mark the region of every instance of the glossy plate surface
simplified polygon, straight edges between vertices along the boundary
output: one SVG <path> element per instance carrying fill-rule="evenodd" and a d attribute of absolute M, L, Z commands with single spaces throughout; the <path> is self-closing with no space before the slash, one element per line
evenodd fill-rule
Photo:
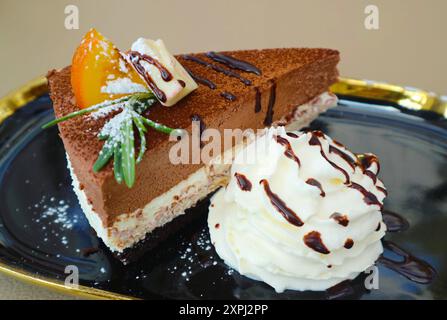
<path fill-rule="evenodd" d="M 210 243 L 206 223 L 207 209 L 206 205 L 193 209 L 201 211 L 201 217 L 160 246 L 149 252 L 135 264 L 125 267 L 115 260 L 90 228 L 79 206 L 72 190 L 63 147 L 56 128 L 43 131 L 39 127 L 52 118 L 51 102 L 46 94 L 22 107 L 0 125 L 0 269 L 10 270 L 46 284 L 61 285 L 66 277 L 64 270 L 69 264 L 79 268 L 80 288 L 71 292 L 83 292 L 97 297 L 122 298 L 147 298 L 302 299 L 350 298 L 359 299 L 447 299 L 447 167 L 447 121 L 442 117 L 430 112 L 413 112 L 407 115 L 397 108 L 368 104 L 342 100 L 339 107 L 329 111 L 311 125 L 347 145 L 354 152 L 374 152 L 381 160 L 381 177 L 390 192 L 385 204 L 386 209 L 397 212 L 410 221 L 410 228 L 406 231 L 387 235 L 385 239 L 390 240 L 431 264 L 437 270 L 437 276 L 431 284 L 417 284 L 379 264 L 379 290 L 364 290 L 363 279 L 356 279 L 345 292 L 287 292 L 279 294 L 265 284 L 247 279 L 225 266 L 216 255 Z"/>

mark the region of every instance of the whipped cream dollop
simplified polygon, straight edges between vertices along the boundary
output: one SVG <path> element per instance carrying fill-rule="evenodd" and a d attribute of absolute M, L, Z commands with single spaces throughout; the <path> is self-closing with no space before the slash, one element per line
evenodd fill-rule
<path fill-rule="evenodd" d="M 380 169 L 377 157 L 371 154 L 355 155 L 339 143 L 319 131 L 306 132 L 286 132 L 283 127 L 269 130 L 237 154 L 231 172 L 231 178 L 227 187 L 220 190 L 212 198 L 209 213 L 208 224 L 212 241 L 218 254 L 228 265 L 247 277 L 266 282 L 278 292 L 286 290 L 324 290 L 345 280 L 352 279 L 373 265 L 383 250 L 380 239 L 385 235 L 386 227 L 382 219 L 381 211 L 386 192 L 384 185 L 377 177 Z"/>

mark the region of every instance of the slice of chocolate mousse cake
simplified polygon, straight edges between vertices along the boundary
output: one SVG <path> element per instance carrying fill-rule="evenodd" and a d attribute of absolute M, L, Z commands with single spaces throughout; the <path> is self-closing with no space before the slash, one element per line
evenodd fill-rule
<path fill-rule="evenodd" d="M 141 114 L 152 121 L 171 128 L 185 129 L 190 135 L 192 130 L 192 120 L 200 120 L 202 128 L 213 128 L 221 132 L 225 129 L 259 129 L 276 124 L 292 124 L 294 129 L 306 126 L 322 112 L 336 104 L 336 97 L 328 93 L 329 86 L 337 81 L 339 54 L 336 50 L 303 48 L 248 50 L 217 53 L 213 52 L 175 56 L 176 67 L 187 71 L 188 77 L 180 71 L 176 73 L 163 65 L 162 59 L 140 53 L 133 44 L 131 52 L 121 53 L 120 70 L 133 69 L 146 81 L 126 81 L 129 92 L 137 92 L 145 83 L 158 100 Z M 68 163 L 73 180 L 73 187 L 83 210 L 91 225 L 110 250 L 121 254 L 146 239 L 150 239 L 149 234 L 171 224 L 173 219 L 184 214 L 186 210 L 227 182 L 230 165 L 204 164 L 174 164 L 170 159 L 170 149 L 178 141 L 170 141 L 169 136 L 162 132 L 148 128 L 144 131 L 146 146 L 144 154 L 135 166 L 135 172 L 128 171 L 125 184 L 117 176 L 117 163 L 123 161 L 134 161 L 141 149 L 138 122 L 130 123 L 130 130 L 134 130 L 136 148 L 129 158 L 112 156 L 101 170 L 95 170 L 95 166 L 104 155 L 106 142 L 98 138 L 105 127 L 117 117 L 120 109 L 113 106 L 59 123 L 60 134 L 66 150 Z M 82 78 L 80 82 L 96 81 L 92 75 L 79 77 L 79 61 L 74 57 L 73 65 L 60 70 L 50 71 L 47 76 L 56 117 L 60 118 L 84 109 L 93 85 L 79 85 L 78 78 Z M 179 97 L 170 94 L 174 87 L 162 89 L 153 72 L 141 70 L 149 65 L 158 67 L 159 73 L 164 82 L 177 77 L 180 91 L 190 86 L 191 92 L 175 101 Z M 111 92 L 102 87 L 101 91 L 105 96 Z M 105 74 L 101 79 L 114 79 L 109 75 Z M 105 71 L 98 67 L 95 72 L 100 73 Z M 127 184 L 133 172 L 131 185 Z M 148 62 L 145 66 L 140 60 Z M 234 142 L 229 148 L 235 148 Z M 191 85 L 187 82 L 192 78 Z"/>

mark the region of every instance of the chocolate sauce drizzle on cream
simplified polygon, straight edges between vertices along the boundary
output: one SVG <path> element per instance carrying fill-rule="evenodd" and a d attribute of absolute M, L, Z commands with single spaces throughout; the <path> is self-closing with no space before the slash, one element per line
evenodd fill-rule
<path fill-rule="evenodd" d="M 371 154 L 357 154 L 357 158 L 358 158 L 364 174 L 371 178 L 374 184 L 377 182 L 377 175 L 380 171 L 380 166 L 378 158 L 375 155 Z M 377 167 L 377 174 L 367 169 L 368 168 L 374 163 L 376 163 Z M 380 191 L 385 193 L 385 195 L 387 194 L 385 189 L 379 186 L 376 188 Z"/>
<path fill-rule="evenodd" d="M 320 195 L 321 197 L 325 197 L 326 194 L 325 193 L 320 182 L 318 180 L 311 178 L 310 178 L 306 180 L 306 183 L 312 186 L 317 187 L 320 191 Z"/>
<path fill-rule="evenodd" d="M 387 190 L 385 188 L 378 186 L 375 187 L 380 191 L 385 194 L 386 197 L 388 194 Z"/>
<path fill-rule="evenodd" d="M 206 54 L 209 58 L 215 61 L 223 64 L 231 68 L 247 72 L 253 73 L 259 76 L 262 74 L 260 69 L 259 69 L 255 66 L 249 63 L 229 56 L 211 51 Z"/>
<path fill-rule="evenodd" d="M 167 101 L 166 95 L 155 83 L 149 74 L 141 64 L 141 61 L 144 61 L 156 67 L 160 72 L 161 78 L 166 82 L 170 82 L 173 78 L 172 74 L 156 59 L 144 54 L 142 54 L 136 51 L 130 51 L 127 55 L 126 60 L 130 62 L 136 71 L 143 77 L 145 81 L 159 100 L 163 102 Z M 185 84 L 183 81 L 183 87 Z"/>
<path fill-rule="evenodd" d="M 353 247 L 354 243 L 355 242 L 351 239 L 349 238 L 345 241 L 344 246 L 344 248 L 349 249 L 351 249 Z"/>
<path fill-rule="evenodd" d="M 186 60 L 188 60 L 197 63 L 206 67 L 209 68 L 213 69 L 214 71 L 222 73 L 228 76 L 236 78 L 246 85 L 248 86 L 252 84 L 250 80 L 243 77 L 237 73 L 231 70 L 226 69 L 220 66 L 213 64 L 194 56 L 188 55 L 183 55 L 182 57 Z"/>
<path fill-rule="evenodd" d="M 274 81 L 273 80 L 270 91 L 270 95 L 268 103 L 268 106 L 266 114 L 264 121 L 264 125 L 266 126 L 270 126 L 273 122 L 274 107 L 276 99 L 276 82 Z"/>
<path fill-rule="evenodd" d="M 321 142 L 318 138 L 323 138 L 324 140 L 324 134 L 320 131 L 312 131 L 311 133 L 312 137 L 309 141 L 309 145 L 315 146 L 315 145 L 320 147 L 320 153 L 325 160 L 333 167 L 342 173 L 345 177 L 345 184 L 349 184 L 350 182 L 350 178 L 347 172 L 342 168 L 330 160 L 325 153 L 322 146 Z"/>
<path fill-rule="evenodd" d="M 284 155 L 288 158 L 294 161 L 298 164 L 299 167 L 301 167 L 301 163 L 298 157 L 294 152 L 288 140 L 283 137 L 279 136 L 275 136 L 274 138 L 276 142 L 285 147 Z"/>
<path fill-rule="evenodd" d="M 286 135 L 292 138 L 297 138 L 300 137 L 296 134 L 292 132 L 287 132 Z"/>
<path fill-rule="evenodd" d="M 357 158 L 359 159 L 361 165 L 364 170 L 369 167 L 374 163 L 377 165 L 377 174 L 379 174 L 380 170 L 380 164 L 378 159 L 376 155 L 372 154 L 357 154 Z"/>
<path fill-rule="evenodd" d="M 333 153 L 338 155 L 343 159 L 350 165 L 353 170 L 355 170 L 355 168 L 357 163 L 358 162 L 346 153 L 339 149 L 331 145 L 330 144 L 329 151 L 331 153 Z"/>
<path fill-rule="evenodd" d="M 383 205 L 377 198 L 374 194 L 367 190 L 362 186 L 359 184 L 352 182 L 349 186 L 349 187 L 358 191 L 363 195 L 363 199 L 366 204 L 369 205 L 378 205 L 381 209 L 383 206 Z"/>
<path fill-rule="evenodd" d="M 320 232 L 315 231 L 311 231 L 303 237 L 304 242 L 307 246 L 313 250 L 322 254 L 329 254 L 330 252 L 327 248 L 322 241 Z"/>
<path fill-rule="evenodd" d="M 282 216 L 290 223 L 296 226 L 300 227 L 304 224 L 300 218 L 298 216 L 292 209 L 288 208 L 285 202 L 281 199 L 274 193 L 272 191 L 267 180 L 264 179 L 259 182 L 263 185 L 263 186 L 266 193 L 269 198 L 271 203 Z"/>
<path fill-rule="evenodd" d="M 344 227 L 347 227 L 349 223 L 349 220 L 347 216 L 345 215 L 340 214 L 342 213 L 334 212 L 330 217 L 330 218 L 335 220 L 336 222 Z"/>
<path fill-rule="evenodd" d="M 239 187 L 242 191 L 251 191 L 252 187 L 252 184 L 245 175 L 241 174 L 236 172 L 234 175 L 236 179 L 237 183 Z"/>

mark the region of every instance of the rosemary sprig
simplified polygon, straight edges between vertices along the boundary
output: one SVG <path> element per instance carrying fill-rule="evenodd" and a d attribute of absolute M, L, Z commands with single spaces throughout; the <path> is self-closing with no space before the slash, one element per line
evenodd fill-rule
<path fill-rule="evenodd" d="M 113 100 L 103 102 L 81 110 L 77 111 L 56 119 L 47 123 L 42 126 L 43 129 L 46 129 L 55 125 L 61 122 L 63 122 L 72 118 L 94 112 L 104 108 L 123 103 L 132 99 L 138 102 L 142 102 L 150 100 L 154 100 L 154 95 L 151 93 L 136 93 L 131 95 L 126 96 Z"/>
<path fill-rule="evenodd" d="M 105 141 L 96 161 L 93 166 L 93 171 L 98 172 L 103 169 L 113 157 L 113 167 L 115 180 L 119 183 L 124 182 L 130 189 L 134 184 L 136 175 L 135 170 L 136 164 L 141 161 L 146 150 L 146 140 L 147 126 L 159 131 L 168 134 L 172 133 L 179 136 L 183 135 L 184 131 L 180 129 L 174 129 L 151 120 L 141 114 L 156 101 L 152 93 L 137 93 L 131 95 L 96 105 L 67 115 L 49 122 L 42 127 L 45 129 L 67 120 L 99 110 L 103 108 L 114 106 L 118 104 L 122 104 L 122 110 L 105 124 L 98 135 L 98 139 Z M 135 153 L 134 128 L 136 128 L 140 142 L 140 146 L 138 155 L 135 159 Z"/>
<path fill-rule="evenodd" d="M 133 186 L 135 179 L 135 151 L 134 140 L 133 123 L 131 118 L 126 118 L 123 123 L 120 129 L 122 136 L 121 156 L 123 177 L 126 184 L 129 188 Z"/>

